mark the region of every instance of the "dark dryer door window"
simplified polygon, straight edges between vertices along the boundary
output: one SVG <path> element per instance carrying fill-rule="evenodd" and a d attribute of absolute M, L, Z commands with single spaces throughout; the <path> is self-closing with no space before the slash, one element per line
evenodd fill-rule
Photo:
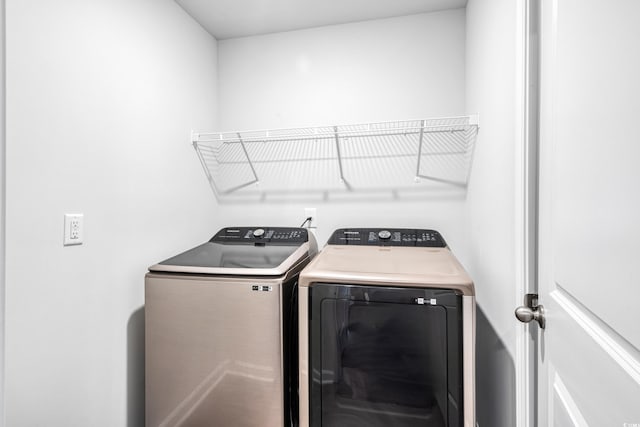
<path fill-rule="evenodd" d="M 455 314 L 456 296 L 452 291 L 386 288 L 370 288 L 355 286 L 318 285 L 312 288 L 312 327 L 311 351 L 313 374 L 311 397 L 311 426 L 316 427 L 430 427 L 458 426 L 448 421 L 458 419 L 457 415 L 448 413 L 457 407 L 459 387 L 454 386 L 453 394 L 449 393 L 448 315 Z M 453 311 L 448 313 L 447 302 Z"/>

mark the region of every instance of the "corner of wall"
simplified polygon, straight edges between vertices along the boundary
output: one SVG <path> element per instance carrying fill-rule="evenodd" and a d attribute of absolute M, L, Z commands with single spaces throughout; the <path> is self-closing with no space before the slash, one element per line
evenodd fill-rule
<path fill-rule="evenodd" d="M 4 427 L 5 423 L 5 314 L 5 229 L 6 225 L 5 216 L 6 194 L 6 169 L 5 165 L 6 161 L 6 99 L 5 95 L 6 91 L 5 65 L 6 61 L 5 55 L 6 43 L 5 0 L 0 0 L 0 427 Z"/>

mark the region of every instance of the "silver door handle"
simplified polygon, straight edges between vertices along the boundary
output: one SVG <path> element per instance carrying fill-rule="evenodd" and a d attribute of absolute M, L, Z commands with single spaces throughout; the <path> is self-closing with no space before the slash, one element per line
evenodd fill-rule
<path fill-rule="evenodd" d="M 534 320 L 539 324 L 540 328 L 544 329 L 546 324 L 545 320 L 544 311 L 544 307 L 538 304 L 538 294 L 526 294 L 525 297 L 525 305 L 516 308 L 515 313 L 516 318 L 520 321 L 524 323 L 528 323 Z"/>

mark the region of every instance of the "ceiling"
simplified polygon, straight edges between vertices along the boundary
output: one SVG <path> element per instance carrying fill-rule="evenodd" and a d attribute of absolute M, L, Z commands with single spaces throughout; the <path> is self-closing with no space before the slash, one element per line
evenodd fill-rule
<path fill-rule="evenodd" d="M 287 31 L 331 25 L 394 17 L 464 7 L 468 0 L 175 0 L 178 4 L 218 40 Z"/>

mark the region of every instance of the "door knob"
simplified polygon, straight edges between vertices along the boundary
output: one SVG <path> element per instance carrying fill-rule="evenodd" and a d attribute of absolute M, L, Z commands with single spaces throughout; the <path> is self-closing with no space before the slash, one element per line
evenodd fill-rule
<path fill-rule="evenodd" d="M 524 305 L 516 308 L 515 313 L 516 318 L 520 321 L 524 323 L 528 323 L 534 320 L 539 324 L 540 328 L 545 329 L 545 324 L 544 307 L 538 304 L 538 294 L 526 294 L 524 301 Z"/>

